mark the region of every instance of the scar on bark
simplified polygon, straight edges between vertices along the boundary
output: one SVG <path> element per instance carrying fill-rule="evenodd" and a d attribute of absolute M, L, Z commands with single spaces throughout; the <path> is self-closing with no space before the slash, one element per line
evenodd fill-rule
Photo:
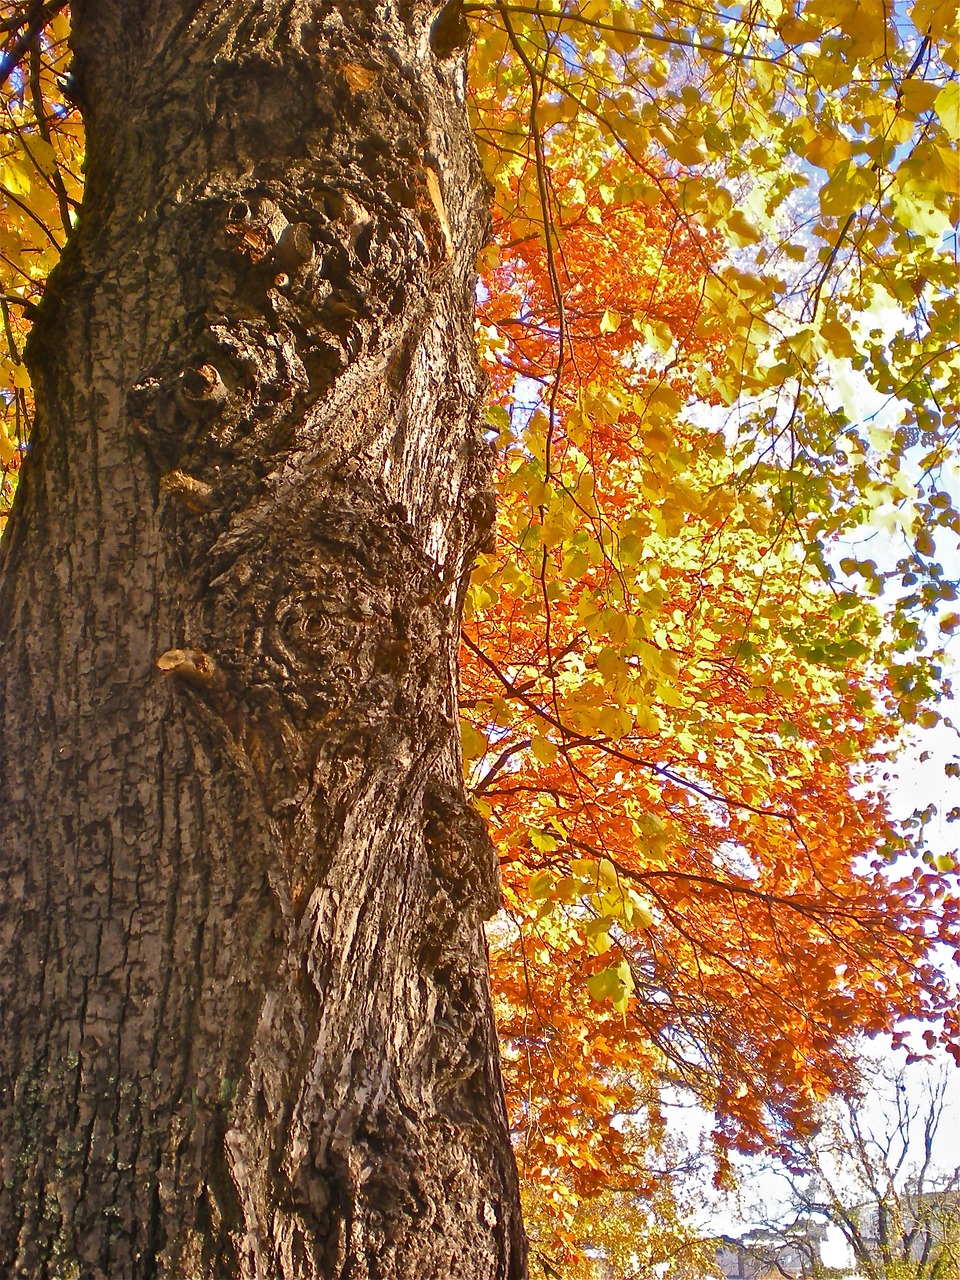
<path fill-rule="evenodd" d="M 226 684 L 225 676 L 210 656 L 200 650 L 188 649 L 169 649 L 159 656 L 156 661 L 157 668 L 166 676 L 175 677 L 199 688 L 218 690 L 223 689 Z"/>
<path fill-rule="evenodd" d="M 198 512 L 212 510 L 218 505 L 214 487 L 180 470 L 175 470 L 161 477 L 159 484 L 160 490 L 179 500 L 189 510 Z"/>

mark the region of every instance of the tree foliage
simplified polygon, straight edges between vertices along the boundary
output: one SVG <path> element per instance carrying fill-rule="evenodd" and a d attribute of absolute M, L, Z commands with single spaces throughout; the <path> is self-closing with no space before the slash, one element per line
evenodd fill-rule
<path fill-rule="evenodd" d="M 65 4 L 3 5 L 0 27 L 6 38 L 0 73 L 3 89 L 0 128 L 0 306 L 6 342 L 0 349 L 0 385 L 3 389 L 3 419 L 0 435 L 0 520 L 6 515 L 15 487 L 15 478 L 28 442 L 31 417 L 30 382 L 20 356 L 33 308 L 42 291 L 44 281 L 58 259 L 75 218 L 82 190 L 82 122 L 76 108 L 63 97 L 62 88 L 67 74 L 69 25 Z"/>
<path fill-rule="evenodd" d="M 908 1014 L 956 1049 L 957 1013 L 934 944 L 958 945 L 953 858 L 925 847 L 929 807 L 902 824 L 891 819 L 881 770 L 895 758 L 905 726 L 939 723 L 946 639 L 960 624 L 950 566 L 960 529 L 955 500 L 958 166 L 957 8 L 931 0 L 893 8 L 874 0 L 770 0 L 714 8 L 654 0 L 499 3 L 443 6 L 434 37 L 468 21 L 475 41 L 471 92 L 478 144 L 492 188 L 493 236 L 480 264 L 478 341 L 491 378 L 490 435 L 499 474 L 498 538 L 469 583 L 461 678 L 464 763 L 477 806 L 491 821 L 504 875 L 505 914 L 491 933 L 511 1116 L 534 1203 L 550 1194 L 556 1228 L 572 1248 L 574 1219 L 590 1196 L 656 1195 L 648 1176 L 663 1083 L 691 1088 L 715 1111 L 718 1148 L 778 1146 L 810 1132 L 818 1100 L 855 1082 L 851 1037 L 892 1029 Z M 2 6 L 4 119 L 0 160 L 0 304 L 6 335 L 0 460 L 7 503 L 29 438 L 30 390 L 18 356 L 33 305 L 78 213 L 82 127 L 70 94 L 67 9 L 24 0 Z M 625 1114 L 643 1113 L 651 1146 L 640 1151 Z"/>
<path fill-rule="evenodd" d="M 468 773 L 498 832 L 513 928 L 494 940 L 514 1112 L 527 1166 L 549 1179 L 568 1164 L 580 1195 L 634 1177 L 609 1119 L 612 1092 L 627 1111 L 645 1080 L 666 1074 L 692 1085 L 717 1114 L 717 1138 L 748 1148 L 811 1124 L 811 1103 L 850 1078 L 848 1035 L 892 1026 L 904 1012 L 950 1013 L 950 995 L 927 950 L 931 935 L 953 936 L 954 905 L 941 903 L 951 858 L 923 859 L 921 832 L 891 823 L 874 766 L 895 752 L 902 722 L 936 723 L 948 603 L 957 592 L 934 553 L 948 554 L 959 527 L 945 468 L 955 431 L 949 388 L 957 360 L 952 331 L 956 147 L 947 127 L 955 83 L 946 9 L 914 14 L 918 30 L 863 9 L 743 10 L 709 17 L 681 6 L 477 7 L 477 129 L 496 194 L 496 238 L 485 265 L 481 336 L 499 403 L 491 415 L 502 465 L 499 549 L 473 575 L 464 670 Z M 889 533 L 881 563 L 846 550 L 878 527 Z M 940 618 L 925 643 L 923 617 Z M 878 413 L 871 387 L 889 399 Z"/>

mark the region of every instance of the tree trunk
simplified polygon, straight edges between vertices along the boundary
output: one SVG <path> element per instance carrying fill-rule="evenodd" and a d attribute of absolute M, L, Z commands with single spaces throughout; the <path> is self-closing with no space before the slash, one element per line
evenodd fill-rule
<path fill-rule="evenodd" d="M 0 844 L 4 881 L 0 920 L 0 1270 L 28 1277 L 487 1278 L 525 1275 L 525 1251 L 502 1095 L 481 924 L 498 906 L 497 865 L 483 824 L 463 798 L 455 672 L 462 586 L 493 519 L 472 330 L 475 256 L 487 226 L 483 191 L 464 105 L 463 26 L 457 6 L 406 0 L 75 0 L 75 90 L 88 126 L 87 189 L 78 228 L 50 285 L 27 354 L 37 393 L 37 423 L 4 551 L 0 606 Z"/>

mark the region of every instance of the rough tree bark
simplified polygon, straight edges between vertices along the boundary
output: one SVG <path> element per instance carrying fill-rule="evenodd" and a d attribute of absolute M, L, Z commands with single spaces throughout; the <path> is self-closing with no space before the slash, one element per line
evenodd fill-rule
<path fill-rule="evenodd" d="M 463 799 L 455 692 L 461 586 L 493 517 L 472 334 L 474 259 L 485 232 L 484 195 L 464 106 L 464 27 L 456 6 L 416 0 L 75 0 L 75 88 L 88 125 L 87 189 L 78 229 L 45 296 L 27 357 L 37 390 L 37 425 L 4 551 L 0 604 L 1 952 L 0 1270 L 27 1277 L 417 1277 L 522 1277 L 525 1253 L 503 1104 L 481 924 L 498 906 L 497 866 L 483 824 Z"/>

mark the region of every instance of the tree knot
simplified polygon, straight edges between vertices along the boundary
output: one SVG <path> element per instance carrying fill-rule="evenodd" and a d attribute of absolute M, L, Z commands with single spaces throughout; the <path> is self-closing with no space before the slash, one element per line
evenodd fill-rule
<path fill-rule="evenodd" d="M 470 805 L 462 791 L 437 778 L 431 778 L 424 793 L 423 808 L 423 827 L 424 843 L 431 869 L 451 894 L 452 899 L 458 907 L 474 907 L 481 919 L 490 919 L 501 906 L 499 868 L 494 846 L 483 818 Z"/>

